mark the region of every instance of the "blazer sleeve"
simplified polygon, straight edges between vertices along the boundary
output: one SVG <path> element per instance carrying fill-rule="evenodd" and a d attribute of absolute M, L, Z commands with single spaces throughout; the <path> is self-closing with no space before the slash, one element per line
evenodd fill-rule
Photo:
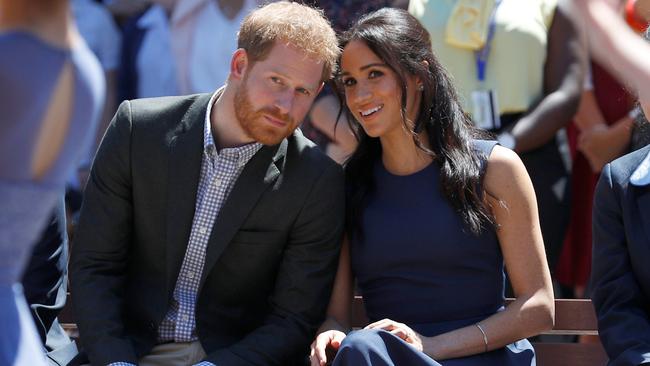
<path fill-rule="evenodd" d="M 609 163 L 603 170 L 595 192 L 593 219 L 593 233 L 592 282 L 593 290 L 592 297 L 597 313 L 600 338 L 610 359 L 610 365 L 636 365 L 650 361 L 650 320 L 646 311 L 648 300 L 642 292 L 632 270 L 626 237 L 625 224 L 623 220 L 621 200 L 623 196 L 620 185 L 612 180 L 612 168 Z M 644 230 L 640 227 L 631 230 Z"/>
<path fill-rule="evenodd" d="M 97 152 L 86 188 L 79 223 L 71 250 L 70 272 L 73 309 L 79 327 L 82 344 L 92 364 L 105 365 L 115 361 L 137 362 L 135 351 L 131 343 L 123 337 L 124 328 L 121 311 L 124 301 L 123 293 L 127 259 L 131 241 L 132 207 L 130 161 L 131 129 L 131 104 L 127 101 L 121 104 L 108 129 Z"/>
<path fill-rule="evenodd" d="M 218 350 L 209 354 L 206 360 L 218 365 L 287 365 L 297 356 L 307 355 L 308 346 L 314 337 L 315 331 L 322 321 L 329 299 L 338 259 L 342 237 L 344 213 L 344 194 L 342 168 L 337 164 L 331 163 L 314 184 L 292 228 L 277 274 L 275 288 L 270 300 L 272 310 L 265 320 L 264 324 L 230 347 Z"/>

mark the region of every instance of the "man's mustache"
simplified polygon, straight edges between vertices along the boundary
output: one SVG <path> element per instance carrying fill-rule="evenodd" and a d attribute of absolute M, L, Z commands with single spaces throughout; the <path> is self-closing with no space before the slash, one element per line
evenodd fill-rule
<path fill-rule="evenodd" d="M 294 125 L 294 120 L 289 114 L 285 113 L 281 113 L 277 107 L 265 107 L 259 110 L 258 110 L 257 114 L 262 115 L 260 114 L 265 114 L 282 121 L 290 125 Z"/>

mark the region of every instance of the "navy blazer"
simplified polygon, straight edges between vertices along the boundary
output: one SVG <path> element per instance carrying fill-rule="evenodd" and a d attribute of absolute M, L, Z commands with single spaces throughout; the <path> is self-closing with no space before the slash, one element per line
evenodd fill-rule
<path fill-rule="evenodd" d="M 636 180 L 643 169 L 647 178 L 649 161 L 645 159 L 650 152 L 650 146 L 624 156 L 605 166 L 597 186 L 595 196 L 593 218 L 592 298 L 596 309 L 601 340 L 610 359 L 609 365 L 638 365 L 645 362 L 650 362 L 650 185 L 645 178 L 645 184 L 639 184 Z"/>

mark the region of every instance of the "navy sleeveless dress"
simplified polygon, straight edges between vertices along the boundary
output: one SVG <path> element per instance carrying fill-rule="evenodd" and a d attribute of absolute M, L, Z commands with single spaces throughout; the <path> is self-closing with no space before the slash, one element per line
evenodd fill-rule
<path fill-rule="evenodd" d="M 476 323 L 503 309 L 504 299 L 504 267 L 502 255 L 495 231 L 490 228 L 477 237 L 466 230 L 462 220 L 440 190 L 439 167 L 434 163 L 411 175 L 397 176 L 387 171 L 379 160 L 374 166 L 375 191 L 370 194 L 362 219 L 363 238 L 351 238 L 351 264 L 371 322 L 387 318 L 404 323 L 425 336 L 433 336 Z M 534 352 L 531 344 L 526 340 L 519 341 L 504 348 L 472 356 L 441 361 L 436 361 L 417 351 L 398 338 L 383 331 L 360 331 L 351 333 L 343 343 L 334 362 L 335 365 L 467 365 L 535 365 Z M 483 173 L 489 154 L 497 142 L 476 140 L 474 145 L 482 157 Z"/>

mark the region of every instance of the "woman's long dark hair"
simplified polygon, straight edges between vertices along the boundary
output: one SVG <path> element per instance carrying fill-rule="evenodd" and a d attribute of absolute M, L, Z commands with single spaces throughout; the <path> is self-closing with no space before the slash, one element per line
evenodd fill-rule
<path fill-rule="evenodd" d="M 441 188 L 444 195 L 461 217 L 467 229 L 478 236 L 487 226 L 494 226 L 493 216 L 484 203 L 481 182 L 481 164 L 478 154 L 472 145 L 472 139 L 486 135 L 474 128 L 461 107 L 454 87 L 446 72 L 433 55 L 429 35 L 418 20 L 404 10 L 386 8 L 371 13 L 358 20 L 341 38 L 342 49 L 351 41 L 362 41 L 396 73 L 401 89 L 401 106 L 402 116 L 406 117 L 406 76 L 413 75 L 419 77 L 424 86 L 422 100 L 416 120 L 411 123 L 404 122 L 404 127 L 412 133 L 416 146 L 431 156 L 440 169 Z M 370 137 L 363 131 L 347 106 L 343 108 L 359 145 L 345 164 L 346 178 L 348 190 L 346 216 L 348 234 L 362 234 L 360 223 L 367 195 L 374 189 L 373 172 L 374 162 L 381 158 L 381 147 L 379 139 Z M 429 149 L 418 139 L 421 131 L 427 132 Z M 341 104 L 345 105 L 344 89 L 338 82 L 337 89 Z"/>

